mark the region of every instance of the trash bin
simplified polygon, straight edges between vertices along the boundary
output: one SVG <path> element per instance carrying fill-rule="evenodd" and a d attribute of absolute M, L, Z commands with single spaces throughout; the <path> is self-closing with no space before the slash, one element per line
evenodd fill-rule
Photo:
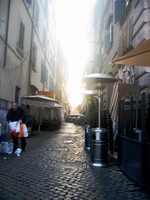
<path fill-rule="evenodd" d="M 90 125 L 86 125 L 85 128 L 85 150 L 89 151 L 91 148 L 91 132 Z"/>
<path fill-rule="evenodd" d="M 91 158 L 92 166 L 99 167 L 106 167 L 108 163 L 108 154 L 107 141 L 107 137 L 106 130 L 103 128 L 96 128 L 92 129 L 92 137 L 91 154 Z"/>

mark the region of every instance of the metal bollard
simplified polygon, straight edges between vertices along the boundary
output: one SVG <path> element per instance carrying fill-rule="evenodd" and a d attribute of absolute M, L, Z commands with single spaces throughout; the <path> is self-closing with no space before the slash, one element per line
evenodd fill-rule
<path fill-rule="evenodd" d="M 91 154 L 91 158 L 92 166 L 99 167 L 106 167 L 108 162 L 107 160 L 108 158 L 107 140 L 106 130 L 103 128 L 96 128 L 92 129 L 92 137 Z"/>
<path fill-rule="evenodd" d="M 91 130 L 89 125 L 86 125 L 85 128 L 85 150 L 89 151 L 91 148 Z"/>

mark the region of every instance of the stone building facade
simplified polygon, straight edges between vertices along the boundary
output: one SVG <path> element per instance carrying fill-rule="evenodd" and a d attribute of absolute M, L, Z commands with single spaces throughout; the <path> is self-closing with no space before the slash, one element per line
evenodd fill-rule
<path fill-rule="evenodd" d="M 95 28 L 95 32 L 99 34 L 95 36 L 96 40 L 97 50 L 95 51 L 94 62 L 98 64 L 98 72 L 102 73 L 106 73 L 115 76 L 119 81 L 115 84 L 106 86 L 103 92 L 103 108 L 108 109 L 112 115 L 113 122 L 115 121 L 117 116 L 117 108 L 118 100 L 121 98 L 132 95 L 138 95 L 141 91 L 150 92 L 150 67 L 144 66 L 136 66 L 122 65 L 114 64 L 113 60 L 129 52 L 134 49 L 140 44 L 144 41 L 150 39 L 150 0 L 107 0 L 103 3 L 99 0 L 97 0 L 94 11 L 93 24 L 96 24 Z M 95 64 L 90 72 L 97 72 L 97 68 Z"/>
<path fill-rule="evenodd" d="M 0 0 L 0 122 L 2 125 L 2 129 L 6 132 L 6 128 L 7 124 L 5 118 L 7 111 L 11 106 L 11 102 L 15 101 L 20 104 L 22 97 L 31 95 L 35 95 L 39 91 L 44 91 L 49 92 L 55 95 L 56 87 L 56 79 L 57 57 L 57 41 L 56 34 L 55 9 L 55 4 L 54 0 Z"/>

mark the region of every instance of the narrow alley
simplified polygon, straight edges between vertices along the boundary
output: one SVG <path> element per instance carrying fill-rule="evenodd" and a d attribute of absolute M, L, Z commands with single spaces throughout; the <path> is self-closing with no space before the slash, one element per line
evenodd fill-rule
<path fill-rule="evenodd" d="M 108 168 L 102 168 L 98 169 L 90 167 L 90 154 L 84 151 L 84 128 L 70 123 L 64 123 L 59 131 L 45 132 L 38 133 L 38 132 L 33 133 L 27 140 L 27 150 L 18 157 L 12 153 L 12 155 L 0 154 L 0 200 L 54 200 L 69 200 L 73 199 L 82 200 L 131 200 L 131 199 L 138 200 L 146 200 L 150 199 L 149 195 L 141 191 L 139 187 L 132 182 L 119 170 L 119 166 L 114 161 L 110 160 Z"/>

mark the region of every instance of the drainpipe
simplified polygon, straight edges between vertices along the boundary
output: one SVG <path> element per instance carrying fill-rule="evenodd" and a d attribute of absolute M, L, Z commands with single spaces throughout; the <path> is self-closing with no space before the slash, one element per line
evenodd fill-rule
<path fill-rule="evenodd" d="M 9 27 L 9 20 L 10 12 L 10 8 L 11 0 L 8 1 L 8 6 L 7 19 L 6 33 L 5 46 L 4 59 L 3 69 L 4 68 L 6 67 L 6 63 L 7 51 L 8 35 Z"/>
<path fill-rule="evenodd" d="M 33 10 L 32 19 L 31 18 L 32 22 L 31 39 L 30 52 L 29 70 L 29 77 L 28 88 L 27 95 L 29 95 L 29 90 L 31 82 L 31 77 L 32 63 L 32 53 L 33 41 L 33 37 L 34 23 L 34 19 L 35 5 L 35 0 L 33 2 Z"/>

